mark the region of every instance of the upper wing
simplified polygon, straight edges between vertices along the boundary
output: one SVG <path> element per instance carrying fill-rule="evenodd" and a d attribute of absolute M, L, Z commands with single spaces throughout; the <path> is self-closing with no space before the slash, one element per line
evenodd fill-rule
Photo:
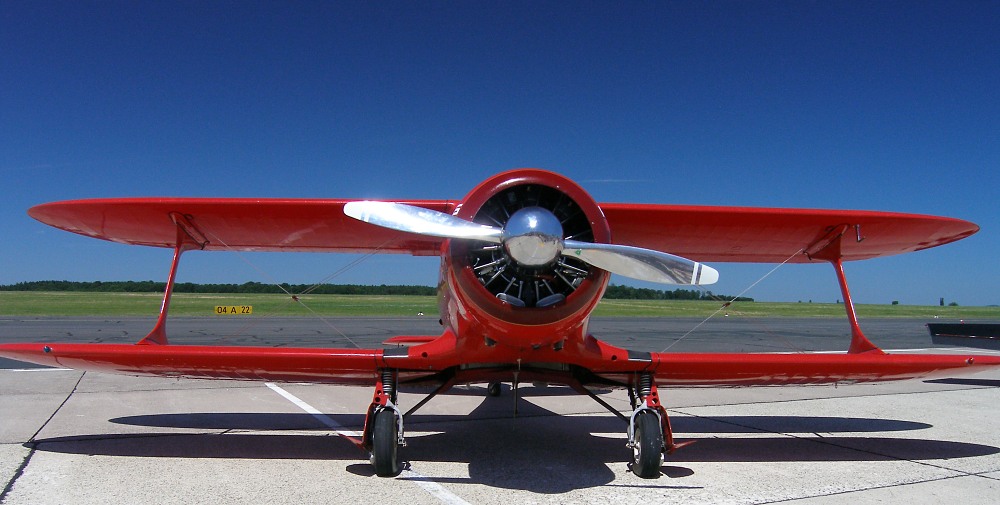
<path fill-rule="evenodd" d="M 831 230 L 847 225 L 850 230 L 841 243 L 842 260 L 858 260 L 915 251 L 945 244 L 974 234 L 979 228 L 974 223 L 952 218 L 887 212 L 731 207 L 679 206 L 639 204 L 601 204 L 611 230 L 613 242 L 664 251 L 701 262 L 810 262 L 810 258 L 800 252 L 829 234 Z M 857 234 L 864 239 L 858 242 Z"/>
<path fill-rule="evenodd" d="M 205 250 L 336 252 L 391 252 L 424 255 L 438 255 L 442 239 L 407 234 L 373 226 L 346 216 L 343 211 L 344 205 L 351 200 L 314 199 L 227 199 L 187 198 L 125 198 L 80 200 L 48 203 L 30 208 L 29 215 L 42 222 L 61 229 L 88 236 L 127 244 L 166 247 L 174 247 L 177 241 L 177 227 L 170 215 L 181 214 L 208 241 Z M 449 213 L 455 208 L 451 201 L 405 201 L 409 204 Z"/>
<path fill-rule="evenodd" d="M 54 202 L 33 207 L 28 214 L 42 222 L 75 233 L 128 244 L 173 247 L 177 240 L 177 229 L 171 215 L 183 215 L 207 240 L 206 250 L 353 252 L 394 252 L 437 256 L 443 239 L 408 234 L 366 224 L 346 216 L 342 207 L 351 200 L 305 199 L 124 198 Z M 665 251 L 702 262 L 760 262 L 810 262 L 801 251 L 829 234 L 831 230 L 845 225 L 851 228 L 850 239 L 841 242 L 843 260 L 858 260 L 925 249 L 967 237 L 980 229 L 973 223 L 951 218 L 886 212 L 601 203 L 615 243 Z M 440 200 L 402 202 L 452 214 L 456 203 Z M 856 241 L 854 226 L 863 240 Z"/>

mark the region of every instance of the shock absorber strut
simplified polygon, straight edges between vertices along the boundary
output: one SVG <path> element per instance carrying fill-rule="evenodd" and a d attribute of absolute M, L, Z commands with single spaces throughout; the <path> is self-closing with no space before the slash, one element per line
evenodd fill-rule
<path fill-rule="evenodd" d="M 388 398 L 391 403 L 395 404 L 397 400 L 396 383 L 396 373 L 391 369 L 384 369 L 381 373 L 381 381 L 382 391 Z"/>
<path fill-rule="evenodd" d="M 638 388 L 638 400 L 643 401 L 652 394 L 653 375 L 647 372 L 640 375 L 638 379 L 637 390 Z"/>

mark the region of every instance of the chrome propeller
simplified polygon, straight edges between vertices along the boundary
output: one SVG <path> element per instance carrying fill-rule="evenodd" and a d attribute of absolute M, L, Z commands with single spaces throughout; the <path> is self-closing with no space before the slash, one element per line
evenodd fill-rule
<path fill-rule="evenodd" d="M 549 210 L 539 207 L 526 207 L 514 212 L 502 229 L 472 222 L 444 213 L 411 205 L 379 201 L 355 201 L 345 204 L 344 213 L 353 218 L 375 225 L 395 230 L 443 238 L 483 241 L 502 245 L 512 260 L 522 267 L 531 268 L 551 264 L 560 255 L 574 257 L 593 266 L 612 273 L 635 279 L 668 284 L 704 285 L 716 283 L 719 277 L 717 270 L 708 266 L 679 256 L 648 249 L 622 245 L 585 242 L 564 239 L 562 227 L 558 219 Z"/>

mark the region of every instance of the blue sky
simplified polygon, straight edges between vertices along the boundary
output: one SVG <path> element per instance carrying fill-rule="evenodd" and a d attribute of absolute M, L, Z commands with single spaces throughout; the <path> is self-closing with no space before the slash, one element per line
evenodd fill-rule
<path fill-rule="evenodd" d="M 856 302 L 936 304 L 940 296 L 964 305 L 1000 304 L 1000 210 L 1000 29 L 1000 4 L 993 2 L 580 2 L 376 2 L 73 2 L 7 1 L 0 3 L 0 205 L 0 284 L 46 279 L 90 280 L 165 280 L 170 252 L 91 240 L 46 227 L 25 215 L 31 205 L 62 199 L 125 196 L 460 198 L 488 175 L 515 167 L 542 167 L 575 178 L 599 201 L 888 210 L 953 216 L 977 222 L 983 230 L 972 238 L 939 249 L 846 265 Z M 356 259 L 343 255 L 191 253 L 182 261 L 180 281 L 268 282 L 251 263 L 279 282 L 317 282 Z M 824 265 L 784 266 L 747 294 L 762 300 L 839 300 L 833 269 Z M 332 283 L 436 283 L 436 259 L 378 255 L 332 279 Z M 711 290 L 736 295 L 771 269 L 770 265 L 716 264 L 723 280 Z"/>

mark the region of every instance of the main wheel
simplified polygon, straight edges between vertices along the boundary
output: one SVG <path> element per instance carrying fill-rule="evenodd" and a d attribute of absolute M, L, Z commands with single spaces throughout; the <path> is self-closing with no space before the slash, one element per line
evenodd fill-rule
<path fill-rule="evenodd" d="M 496 397 L 500 396 L 501 392 L 501 383 L 497 382 L 490 382 L 488 385 L 488 395 L 492 397 Z"/>
<path fill-rule="evenodd" d="M 655 413 L 648 411 L 642 411 L 635 417 L 635 444 L 633 451 L 632 472 L 642 478 L 657 478 L 660 474 L 662 459 L 663 435 L 659 418 Z"/>
<path fill-rule="evenodd" d="M 392 477 L 398 475 L 401 470 L 398 457 L 398 425 L 395 412 L 391 409 L 383 409 L 375 414 L 373 433 L 372 461 L 376 474 L 381 477 Z"/>

